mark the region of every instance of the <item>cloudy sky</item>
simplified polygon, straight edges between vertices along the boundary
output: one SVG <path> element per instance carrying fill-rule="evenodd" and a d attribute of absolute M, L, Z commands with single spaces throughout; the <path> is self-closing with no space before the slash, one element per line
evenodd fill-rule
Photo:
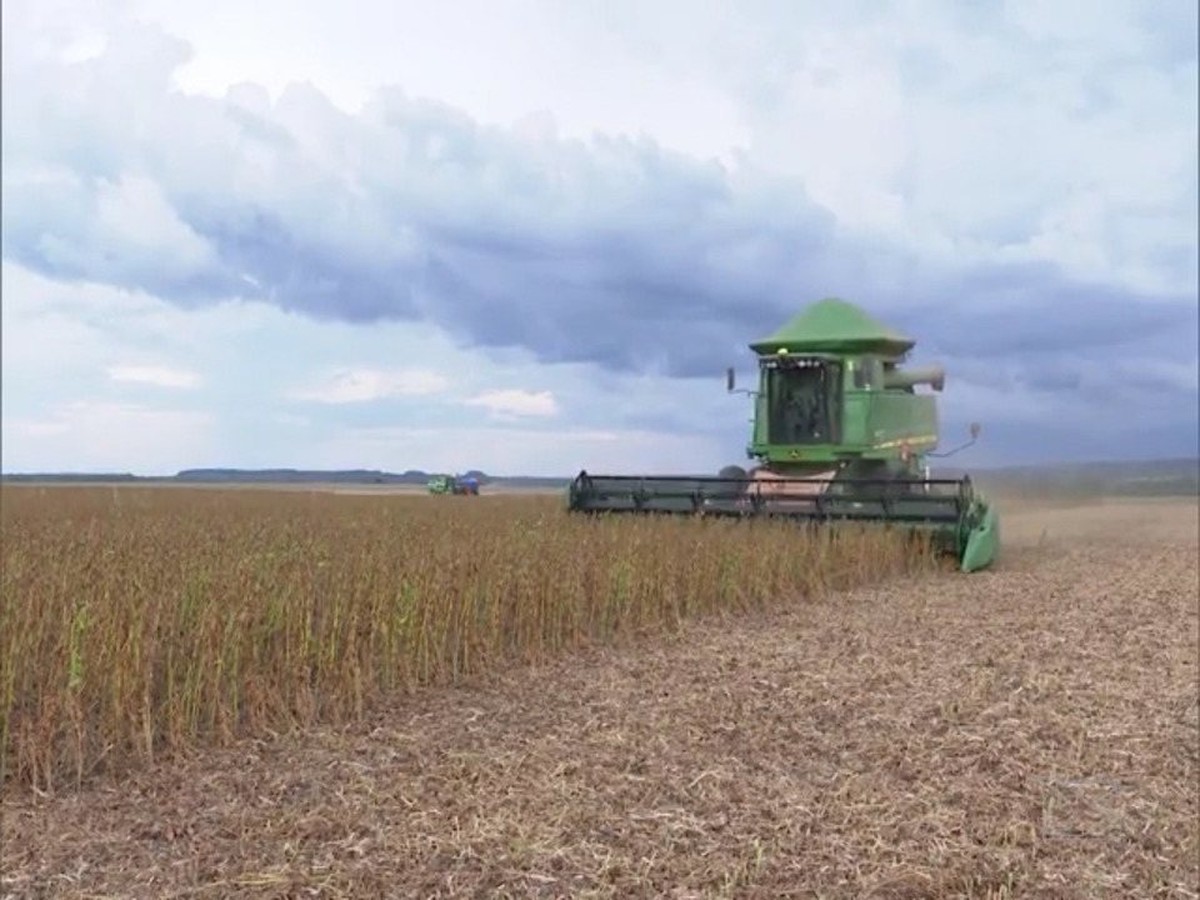
<path fill-rule="evenodd" d="M 754 373 L 749 344 L 819 297 L 845 296 L 919 339 L 914 361 L 945 364 L 944 447 L 978 419 L 985 430 L 963 465 L 1197 453 L 1197 28 L 1195 0 L 960 2 L 605 0 L 344 0 L 334 5 L 306 0 L 6 0 L 3 6 L 3 470 L 130 471 L 153 475 L 193 466 L 481 469 L 500 474 L 569 474 L 578 471 L 709 471 L 744 459 L 749 404 L 724 392 L 724 366 Z"/>

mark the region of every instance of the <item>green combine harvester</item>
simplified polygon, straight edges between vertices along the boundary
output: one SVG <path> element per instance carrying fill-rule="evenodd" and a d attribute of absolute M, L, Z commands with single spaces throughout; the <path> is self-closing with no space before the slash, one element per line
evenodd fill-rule
<path fill-rule="evenodd" d="M 858 307 L 839 299 L 826 299 L 813 304 L 771 336 L 750 345 L 759 360 L 758 390 L 743 391 L 754 398 L 753 431 L 746 455 L 759 463 L 750 470 L 730 465 L 714 477 L 596 475 L 581 471 L 568 488 L 568 509 L 588 513 L 648 513 L 780 517 L 806 522 L 869 522 L 927 531 L 939 549 L 954 554 L 963 573 L 983 569 L 995 559 L 999 545 L 999 520 L 995 507 L 974 488 L 970 478 L 931 478 L 927 458 L 947 456 L 975 443 L 980 427 L 972 424 L 969 442 L 947 453 L 937 454 L 938 421 L 935 397 L 915 389 L 924 385 L 940 393 L 946 380 L 941 366 L 902 367 L 915 341 L 877 322 Z M 737 392 L 732 368 L 727 372 L 727 390 Z"/>
<path fill-rule="evenodd" d="M 473 477 L 458 477 L 446 474 L 436 474 L 427 481 L 427 489 L 430 494 L 439 495 L 460 495 L 475 496 L 479 495 L 479 480 Z"/>

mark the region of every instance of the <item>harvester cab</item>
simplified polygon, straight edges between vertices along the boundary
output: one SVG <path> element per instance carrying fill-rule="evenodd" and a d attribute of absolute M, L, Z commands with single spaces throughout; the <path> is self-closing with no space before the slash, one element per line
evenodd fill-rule
<path fill-rule="evenodd" d="M 837 298 L 816 302 L 769 337 L 751 344 L 758 361 L 757 389 L 738 389 L 733 369 L 726 373 L 727 391 L 749 394 L 755 407 L 747 453 L 753 467 L 727 466 L 716 477 L 592 475 L 581 471 L 568 490 L 568 508 L 582 512 L 695 513 L 713 515 L 785 517 L 803 521 L 876 521 L 929 532 L 935 544 L 956 556 L 962 571 L 974 571 L 992 563 L 999 545 L 999 521 L 994 507 L 975 489 L 969 477 L 932 479 L 927 459 L 938 456 L 939 427 L 935 394 L 945 388 L 945 373 L 940 366 L 905 367 L 905 362 L 916 341 L 879 323 L 858 307 Z M 979 425 L 971 425 L 971 440 L 949 453 L 964 449 L 978 437 Z"/>

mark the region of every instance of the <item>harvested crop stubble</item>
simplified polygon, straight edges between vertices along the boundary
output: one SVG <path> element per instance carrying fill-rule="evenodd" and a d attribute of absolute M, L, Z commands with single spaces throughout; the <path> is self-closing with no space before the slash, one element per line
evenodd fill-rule
<path fill-rule="evenodd" d="M 199 743 L 226 743 L 238 735 L 359 718 L 381 697 L 545 657 L 572 647 L 674 628 L 690 617 L 718 611 L 748 611 L 933 565 L 925 546 L 874 529 L 814 533 L 779 524 L 670 519 L 606 521 L 568 517 L 555 497 L 509 497 L 478 501 L 421 497 L 363 497 L 257 491 L 5 487 L 3 495 L 3 604 L 0 608 L 0 753 L 4 780 L 44 789 Z"/>
<path fill-rule="evenodd" d="M 592 647 L 538 666 L 507 669 L 468 688 L 434 687 L 385 705 L 358 723 L 250 740 L 49 797 L 26 791 L 1 804 L 0 891 L 23 897 L 242 897 L 847 898 L 940 898 L 1088 900 L 1095 898 L 1196 898 L 1200 874 L 1200 725 L 1197 719 L 1197 506 L 1194 502 L 1006 512 L 1006 554 L 994 571 L 902 579 L 754 614 L 694 620 L 672 635 L 618 647 Z"/>

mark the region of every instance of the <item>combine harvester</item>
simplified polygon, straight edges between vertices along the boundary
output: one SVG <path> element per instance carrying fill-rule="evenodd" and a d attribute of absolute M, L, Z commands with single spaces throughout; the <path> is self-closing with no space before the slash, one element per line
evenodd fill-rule
<path fill-rule="evenodd" d="M 568 509 L 588 513 L 617 512 L 781 517 L 806 522 L 872 522 L 929 532 L 938 549 L 954 554 L 963 573 L 983 569 L 995 559 L 999 544 L 999 520 L 995 509 L 968 478 L 931 478 L 926 458 L 952 455 L 975 442 L 980 426 L 972 424 L 970 441 L 944 454 L 932 453 L 939 443 L 936 398 L 915 389 L 923 384 L 940 393 L 946 380 L 941 366 L 901 368 L 915 341 L 879 323 L 856 306 L 835 298 L 815 303 L 768 338 L 749 345 L 759 358 L 758 390 L 742 392 L 754 397 L 753 431 L 746 455 L 759 463 L 749 471 L 729 465 L 716 477 L 592 475 L 583 470 L 568 487 Z M 736 392 L 733 369 L 727 373 L 727 390 Z"/>
<path fill-rule="evenodd" d="M 479 480 L 471 476 L 464 477 L 458 477 L 446 474 L 438 474 L 431 477 L 427 483 L 427 490 L 433 495 L 456 495 L 479 496 Z"/>

